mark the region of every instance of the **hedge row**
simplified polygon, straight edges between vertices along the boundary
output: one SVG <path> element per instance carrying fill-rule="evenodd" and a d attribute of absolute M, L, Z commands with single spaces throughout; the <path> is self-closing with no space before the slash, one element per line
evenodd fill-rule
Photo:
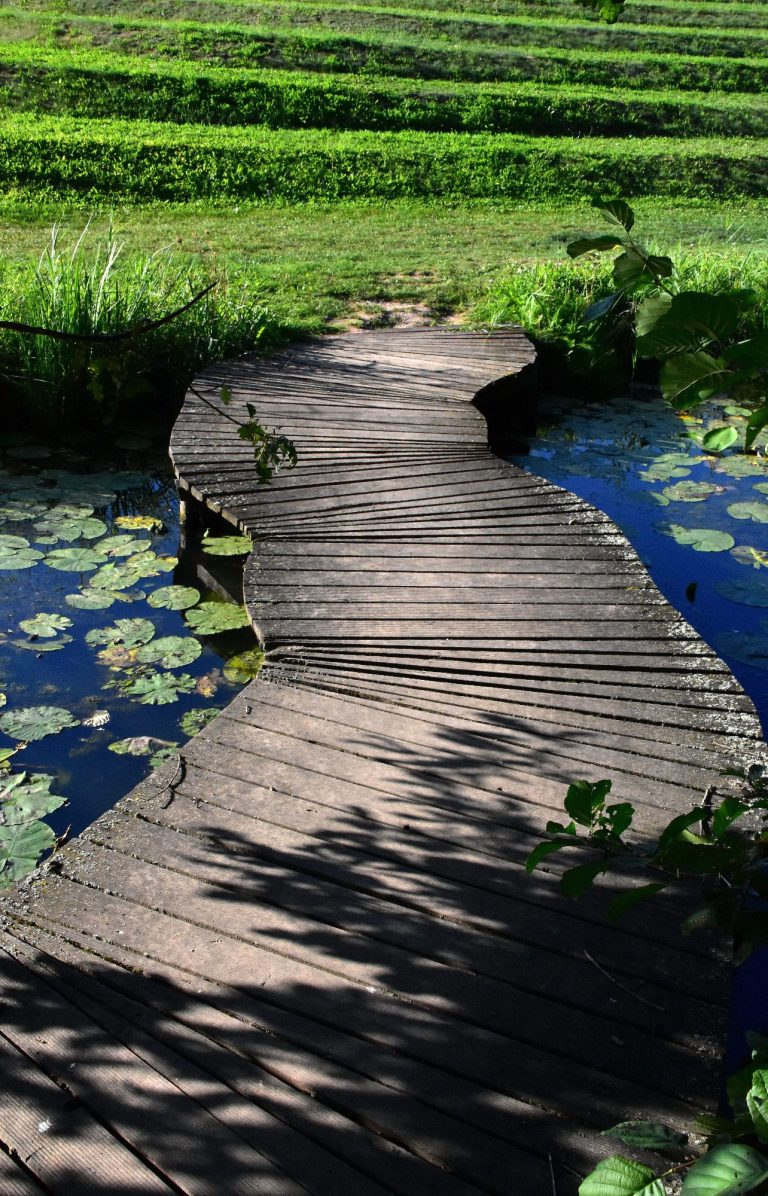
<path fill-rule="evenodd" d="M 235 71 L 184 64 L 127 62 L 119 56 L 67 51 L 42 52 L 16 47 L 0 47 L 0 106 L 7 109 L 44 111 L 96 118 L 119 114 L 132 119 L 220 125 L 263 124 L 273 128 L 318 128 L 522 133 L 538 135 L 633 136 L 768 136 L 768 102 L 761 98 L 682 93 L 559 88 L 532 84 L 507 85 L 411 83 L 400 80 L 378 80 L 276 71 Z"/>
<path fill-rule="evenodd" d="M 356 37 L 291 30 L 263 31 L 233 26 L 198 25 L 193 22 L 110 21 L 86 17 L 77 19 L 41 20 L 29 40 L 44 45 L 95 47 L 114 45 L 126 54 L 141 54 L 180 59 L 201 59 L 230 66 L 271 67 L 376 74 L 391 74 L 405 77 L 481 81 L 544 81 L 550 84 L 580 84 L 609 87 L 624 86 L 671 90 L 705 90 L 761 93 L 768 77 L 767 59 L 706 58 L 632 53 L 479 47 L 470 42 L 447 44 L 422 40 Z M 14 29 L 0 10 L 0 35 L 7 37 Z"/>
<path fill-rule="evenodd" d="M 88 203 L 115 199 L 225 202 L 235 199 L 299 202 L 348 198 L 438 197 L 452 199 L 499 197 L 529 201 L 580 201 L 610 190 L 630 197 L 640 195 L 728 199 L 768 195 L 768 142 L 652 139 L 636 142 L 593 139 L 532 139 L 505 134 L 341 133 L 313 130 L 294 132 L 165 125 L 114 120 L 97 122 L 13 115 L 0 127 L 0 182 L 5 186 Z"/>
<path fill-rule="evenodd" d="M 245 29 L 299 28 L 326 29 L 342 33 L 483 42 L 501 46 L 551 47 L 661 54 L 678 54 L 731 57 L 761 57 L 768 54 L 768 33 L 765 29 L 725 31 L 698 27 L 678 28 L 600 23 L 528 16 L 452 14 L 439 11 L 326 3 L 313 4 L 294 0 L 251 0 L 246 4 L 223 0 L 132 0 L 119 6 L 120 21 L 172 20 L 201 25 L 228 25 Z M 76 15 L 114 16 L 112 0 L 77 0 Z"/>

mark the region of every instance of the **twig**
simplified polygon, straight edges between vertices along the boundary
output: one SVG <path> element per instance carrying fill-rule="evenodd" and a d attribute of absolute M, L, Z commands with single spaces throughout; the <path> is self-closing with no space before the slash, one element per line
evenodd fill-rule
<path fill-rule="evenodd" d="M 113 333 L 73 333 L 26 324 L 21 322 L 0 320 L 0 329 L 31 335 L 45 336 L 60 341 L 80 343 L 113 344 L 129 340 L 133 337 L 151 332 L 165 325 L 183 314 L 200 301 L 213 289 L 217 286 L 219 282 L 213 282 L 184 305 L 159 319 L 141 324 L 121 332 Z"/>
<path fill-rule="evenodd" d="M 221 416 L 237 426 L 239 428 L 243 426 L 240 420 L 223 410 L 210 400 L 195 387 L 191 383 L 188 387 L 189 392 L 193 394 L 215 413 Z"/>
<path fill-rule="evenodd" d="M 584 949 L 583 954 L 607 979 L 626 993 L 647 1005 L 661 1012 L 666 1012 L 665 1007 L 659 1005 L 637 993 L 619 981 L 614 977 L 604 968 Z"/>
<path fill-rule="evenodd" d="M 548 1153 L 548 1159 L 552 1192 L 552 1196 L 557 1196 L 557 1187 L 552 1155 Z"/>
<path fill-rule="evenodd" d="M 185 762 L 181 754 L 177 754 L 177 766 L 172 778 L 165 787 L 165 791 L 168 791 L 168 798 L 162 803 L 160 808 L 165 809 L 169 807 L 175 796 L 176 789 L 184 778 L 185 774 Z"/>

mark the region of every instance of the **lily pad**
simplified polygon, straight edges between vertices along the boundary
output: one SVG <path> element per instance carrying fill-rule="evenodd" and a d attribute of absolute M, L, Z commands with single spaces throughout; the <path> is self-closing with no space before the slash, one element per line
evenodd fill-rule
<path fill-rule="evenodd" d="M 138 661 L 138 648 L 128 648 L 122 644 L 111 644 L 97 652 L 97 658 L 100 663 L 111 669 L 125 669 L 133 667 Z"/>
<path fill-rule="evenodd" d="M 133 555 L 139 551 L 145 542 L 128 534 L 116 534 L 109 536 L 105 536 L 98 544 L 99 551 L 103 552 L 111 558 L 122 557 Z"/>
<path fill-rule="evenodd" d="M 89 581 L 89 587 L 98 590 L 120 591 L 129 589 L 141 581 L 146 574 L 129 568 L 124 564 L 107 563 L 103 565 Z M 103 556 L 102 561 L 107 560 Z"/>
<path fill-rule="evenodd" d="M 200 595 L 196 588 L 177 585 L 172 585 L 159 588 L 150 594 L 147 601 L 151 607 L 180 611 L 188 609 L 199 602 Z"/>
<path fill-rule="evenodd" d="M 231 535 L 219 537 L 205 537 L 202 541 L 202 551 L 207 554 L 221 556 L 239 556 L 250 552 L 253 547 L 251 537 L 244 535 Z"/>
<path fill-rule="evenodd" d="M 165 529 L 162 520 L 154 516 L 118 516 L 114 521 L 115 525 L 126 530 L 146 530 L 152 532 L 161 532 Z"/>
<path fill-rule="evenodd" d="M 686 528 L 676 524 L 662 523 L 653 525 L 661 532 L 671 537 L 679 544 L 692 547 L 695 551 L 706 552 L 718 552 L 733 548 L 735 544 L 733 537 L 728 533 L 717 529 L 697 528 Z"/>
<path fill-rule="evenodd" d="M 114 595 L 107 591 L 95 590 L 85 590 L 85 591 L 65 596 L 65 600 L 69 605 L 78 609 L 89 610 L 106 609 L 113 605 L 115 599 Z"/>
<path fill-rule="evenodd" d="M 647 469 L 640 471 L 639 476 L 642 480 L 650 482 L 657 481 L 667 481 L 673 478 L 683 478 L 689 476 L 691 471 L 689 467 L 678 464 L 669 464 L 659 461 L 649 466 Z"/>
<path fill-rule="evenodd" d="M 53 638 L 60 632 L 72 626 L 72 620 L 63 615 L 41 612 L 28 619 L 20 620 L 19 627 L 29 635 L 47 638 Z"/>
<path fill-rule="evenodd" d="M 175 702 L 182 694 L 190 692 L 195 688 L 195 679 L 186 673 L 178 674 L 154 672 L 138 678 L 125 688 L 125 692 L 132 698 L 144 704 L 151 704 L 162 705 Z"/>
<path fill-rule="evenodd" d="M 183 733 L 189 737 L 193 736 L 200 732 L 203 728 L 219 714 L 219 710 L 210 708 L 187 711 L 179 721 L 179 725 Z"/>
<path fill-rule="evenodd" d="M 720 595 L 731 601 L 755 607 L 768 608 L 768 582 L 755 577 L 741 577 L 739 578 L 716 583 L 715 588 Z"/>
<path fill-rule="evenodd" d="M 750 566 L 755 569 L 768 568 L 768 551 L 758 549 L 752 546 L 740 545 L 731 550 L 731 556 L 741 563 Z"/>
<path fill-rule="evenodd" d="M 107 559 L 104 554 L 94 549 L 80 547 L 54 550 L 45 557 L 45 564 L 54 569 L 69 572 L 86 572 L 94 570 L 105 563 Z"/>
<path fill-rule="evenodd" d="M 94 539 L 104 535 L 107 530 L 107 526 L 102 520 L 94 518 L 85 518 L 80 520 L 47 518 L 35 524 L 35 529 L 45 537 L 54 537 L 58 540 L 72 542 L 82 538 L 89 539 Z"/>
<path fill-rule="evenodd" d="M 22 549 L 29 549 L 31 546 L 30 541 L 24 537 L 6 534 L 0 535 L 0 556 L 7 555 L 12 555 L 16 552 Z"/>
<path fill-rule="evenodd" d="M 662 493 L 669 499 L 673 501 L 692 502 L 704 501 L 712 495 L 724 492 L 724 488 L 707 482 L 682 481 L 673 485 L 665 487 Z"/>
<path fill-rule="evenodd" d="M 27 640 L 17 639 L 10 641 L 17 647 L 39 653 L 56 651 L 64 648 L 67 644 L 72 642 L 73 636 L 66 634 L 60 634 L 56 639 L 31 639 Z"/>
<path fill-rule="evenodd" d="M 230 657 L 224 665 L 224 675 L 227 680 L 237 684 L 244 684 L 258 676 L 264 663 L 265 655 L 261 649 L 254 648 Z"/>
<path fill-rule="evenodd" d="M 759 492 L 764 493 L 768 493 L 768 483 L 756 483 L 753 485 L 753 489 Z"/>
<path fill-rule="evenodd" d="M 202 652 L 202 646 L 197 638 L 190 636 L 168 636 L 162 637 L 144 645 L 138 652 L 138 659 L 143 663 L 156 663 L 167 669 L 171 669 L 183 667 L 192 663 L 199 658 Z"/>
<path fill-rule="evenodd" d="M 6 826 L 15 825 L 44 817 L 67 803 L 66 799 L 49 792 L 54 779 L 51 775 L 41 774 L 30 775 L 26 772 L 20 772 L 7 777 L 0 782 L 0 823 Z"/>
<path fill-rule="evenodd" d="M 758 475 L 766 476 L 766 467 L 760 463 L 759 459 L 753 456 L 735 455 L 716 460 L 712 467 L 715 472 L 735 478 L 740 478 Z"/>
<path fill-rule="evenodd" d="M 245 607 L 229 603 L 222 602 L 206 601 L 186 612 L 184 617 L 190 627 L 199 635 L 212 635 L 249 626 L 250 621 Z"/>
<path fill-rule="evenodd" d="M 161 740 L 151 736 L 138 736 L 117 740 L 109 745 L 109 750 L 117 754 L 127 754 L 135 756 L 148 756 L 160 748 L 176 746 L 167 741 Z"/>
<path fill-rule="evenodd" d="M 0 556 L 0 571 L 17 571 L 29 569 L 45 558 L 44 554 L 34 549 L 20 549 L 19 551 Z"/>
<path fill-rule="evenodd" d="M 0 826 L 0 888 L 7 888 L 33 871 L 44 852 L 52 848 L 56 841 L 56 835 L 50 826 L 39 820 L 35 820 L 12 826 Z"/>
<path fill-rule="evenodd" d="M 21 741 L 35 741 L 50 735 L 57 734 L 66 728 L 78 726 L 80 721 L 67 710 L 59 707 L 41 705 L 8 711 L 0 715 L 0 730 L 11 737 Z"/>
<path fill-rule="evenodd" d="M 114 624 L 101 628 L 94 628 L 85 635 L 86 643 L 92 646 L 119 644 L 127 648 L 135 647 L 149 643 L 155 634 L 155 626 L 150 620 L 142 618 L 127 619 L 117 619 Z"/>
<path fill-rule="evenodd" d="M 46 513 L 48 509 L 47 504 L 39 502 L 20 499 L 13 499 L 0 506 L 0 515 L 5 519 L 12 522 L 22 522 L 37 518 Z"/>
<path fill-rule="evenodd" d="M 768 523 L 768 502 L 764 502 L 759 500 L 734 503 L 727 507 L 728 514 L 734 518 L 740 520 L 748 520 L 754 522 L 763 524 Z"/>

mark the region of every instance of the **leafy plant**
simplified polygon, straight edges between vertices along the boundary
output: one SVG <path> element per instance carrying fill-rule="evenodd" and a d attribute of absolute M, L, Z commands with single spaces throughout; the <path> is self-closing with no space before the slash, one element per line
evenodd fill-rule
<path fill-rule="evenodd" d="M 548 822 L 546 838 L 530 851 L 525 867 L 530 873 L 561 850 L 571 848 L 588 857 L 561 873 L 560 885 L 565 894 L 578 899 L 592 888 L 599 877 L 611 872 L 626 881 L 624 891 L 611 901 L 607 914 L 614 919 L 664 890 L 669 883 L 687 877 L 703 881 L 706 904 L 687 917 L 682 927 L 683 934 L 706 927 L 720 930 L 738 943 L 742 955 L 755 945 L 768 943 L 768 914 L 753 907 L 752 897 L 768 898 L 768 777 L 762 764 L 728 772 L 742 782 L 741 793 L 716 799 L 714 789 L 708 790 L 702 802 L 671 819 L 653 842 L 637 842 L 628 838 L 635 812 L 630 802 L 607 803 L 612 781 L 575 781 L 568 789 L 564 805 L 569 822 Z M 731 1118 L 703 1119 L 698 1128 L 704 1132 L 709 1148 L 702 1158 L 691 1156 L 659 1174 L 619 1155 L 601 1161 L 579 1188 L 580 1196 L 665 1196 L 664 1177 L 686 1171 L 680 1196 L 728 1196 L 755 1191 L 768 1180 L 768 1156 L 761 1148 L 768 1145 L 768 1039 L 752 1034 L 752 1060 L 727 1082 Z M 605 1132 L 638 1149 L 665 1151 L 682 1149 L 687 1140 L 669 1127 L 643 1122 L 624 1122 Z"/>
<path fill-rule="evenodd" d="M 54 778 L 42 774 L 32 775 L 25 771 L 0 780 L 0 889 L 10 886 L 34 869 L 41 855 L 56 844 L 56 834 L 42 819 L 63 805 L 66 799 L 49 792 Z"/>
<path fill-rule="evenodd" d="M 184 616 L 187 623 L 197 635 L 213 635 L 226 631 L 234 630 L 248 626 L 250 621 L 245 607 L 229 603 L 213 601 L 206 601 L 186 612 Z"/>
<path fill-rule="evenodd" d="M 717 293 L 675 289 L 671 282 L 675 267 L 669 257 L 652 254 L 633 236 L 634 212 L 624 199 L 598 201 L 595 205 L 618 232 L 582 238 L 568 244 L 569 257 L 576 258 L 590 252 L 621 251 L 613 265 L 614 291 L 584 312 L 585 323 L 605 320 L 618 310 L 634 331 L 636 356 L 661 361 L 660 382 L 663 395 L 677 410 L 689 410 L 716 396 L 727 396 L 734 402 L 746 404 L 752 412 L 746 424 L 745 449 L 751 450 L 760 431 L 768 424 L 768 330 L 745 338 L 740 333 L 758 298 L 751 289 L 739 288 Z M 716 428 L 704 436 L 703 447 L 717 453 L 736 442 L 734 428 Z"/>
<path fill-rule="evenodd" d="M 38 706 L 6 711 L 0 717 L 0 730 L 11 737 L 21 741 L 34 741 L 60 732 L 66 728 L 74 727 L 80 725 L 80 720 L 65 709 L 51 706 Z"/>

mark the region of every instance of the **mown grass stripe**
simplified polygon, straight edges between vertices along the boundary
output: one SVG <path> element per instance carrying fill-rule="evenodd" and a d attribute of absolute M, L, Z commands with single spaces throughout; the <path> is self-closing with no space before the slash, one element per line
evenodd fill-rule
<path fill-rule="evenodd" d="M 273 128 L 321 128 L 525 133 L 539 135 L 568 135 L 576 128 L 586 136 L 654 136 L 662 129 L 665 136 L 768 136 L 768 102 L 762 97 L 555 87 L 537 84 L 438 84 L 277 71 L 230 70 L 189 63 L 126 61 L 122 56 L 74 51 L 44 51 L 12 45 L 0 45 L 0 106 L 10 110 L 46 111 L 90 118 L 111 117 L 116 111 L 133 119 L 221 125 L 263 124 Z"/>
<path fill-rule="evenodd" d="M 699 56 L 763 57 L 768 53 L 768 31 L 756 29 L 726 31 L 696 26 L 686 28 L 623 24 L 611 25 L 549 17 L 480 14 L 465 12 L 448 15 L 443 11 L 322 2 L 315 4 L 294 0 L 275 0 L 264 2 L 237 0 L 130 0 L 120 6 L 120 20 L 168 20 L 261 29 L 282 28 L 324 28 L 342 33 L 385 35 L 486 42 L 496 45 L 573 48 L 641 53 L 680 53 Z M 78 0 L 71 15 L 112 16 L 111 6 L 99 0 Z M 59 18 L 70 12 L 67 7 L 55 9 Z"/>
<path fill-rule="evenodd" d="M 633 53 L 480 47 L 468 42 L 450 44 L 420 40 L 394 39 L 381 35 L 369 38 L 294 30 L 259 30 L 227 25 L 217 26 L 183 22 L 92 18 L 60 19 L 38 17 L 0 10 L 0 36 L 44 46 L 97 47 L 111 43 L 127 54 L 203 60 L 230 66 L 271 67 L 347 73 L 389 74 L 412 78 L 441 78 L 459 81 L 545 81 L 551 84 L 577 84 L 665 89 L 761 92 L 768 81 L 768 60 L 690 57 Z"/>
<path fill-rule="evenodd" d="M 6 186 L 35 190 L 49 196 L 80 197 L 90 204 L 100 198 L 225 201 L 237 197 L 291 202 L 366 197 L 504 198 L 530 201 L 583 200 L 610 189 L 630 196 L 650 194 L 691 198 L 725 198 L 768 195 L 768 141 L 648 139 L 644 141 L 519 137 L 511 135 L 333 132 L 319 130 L 287 131 L 160 124 L 114 120 L 99 123 L 25 115 L 8 117 L 0 131 L 0 180 Z"/>

